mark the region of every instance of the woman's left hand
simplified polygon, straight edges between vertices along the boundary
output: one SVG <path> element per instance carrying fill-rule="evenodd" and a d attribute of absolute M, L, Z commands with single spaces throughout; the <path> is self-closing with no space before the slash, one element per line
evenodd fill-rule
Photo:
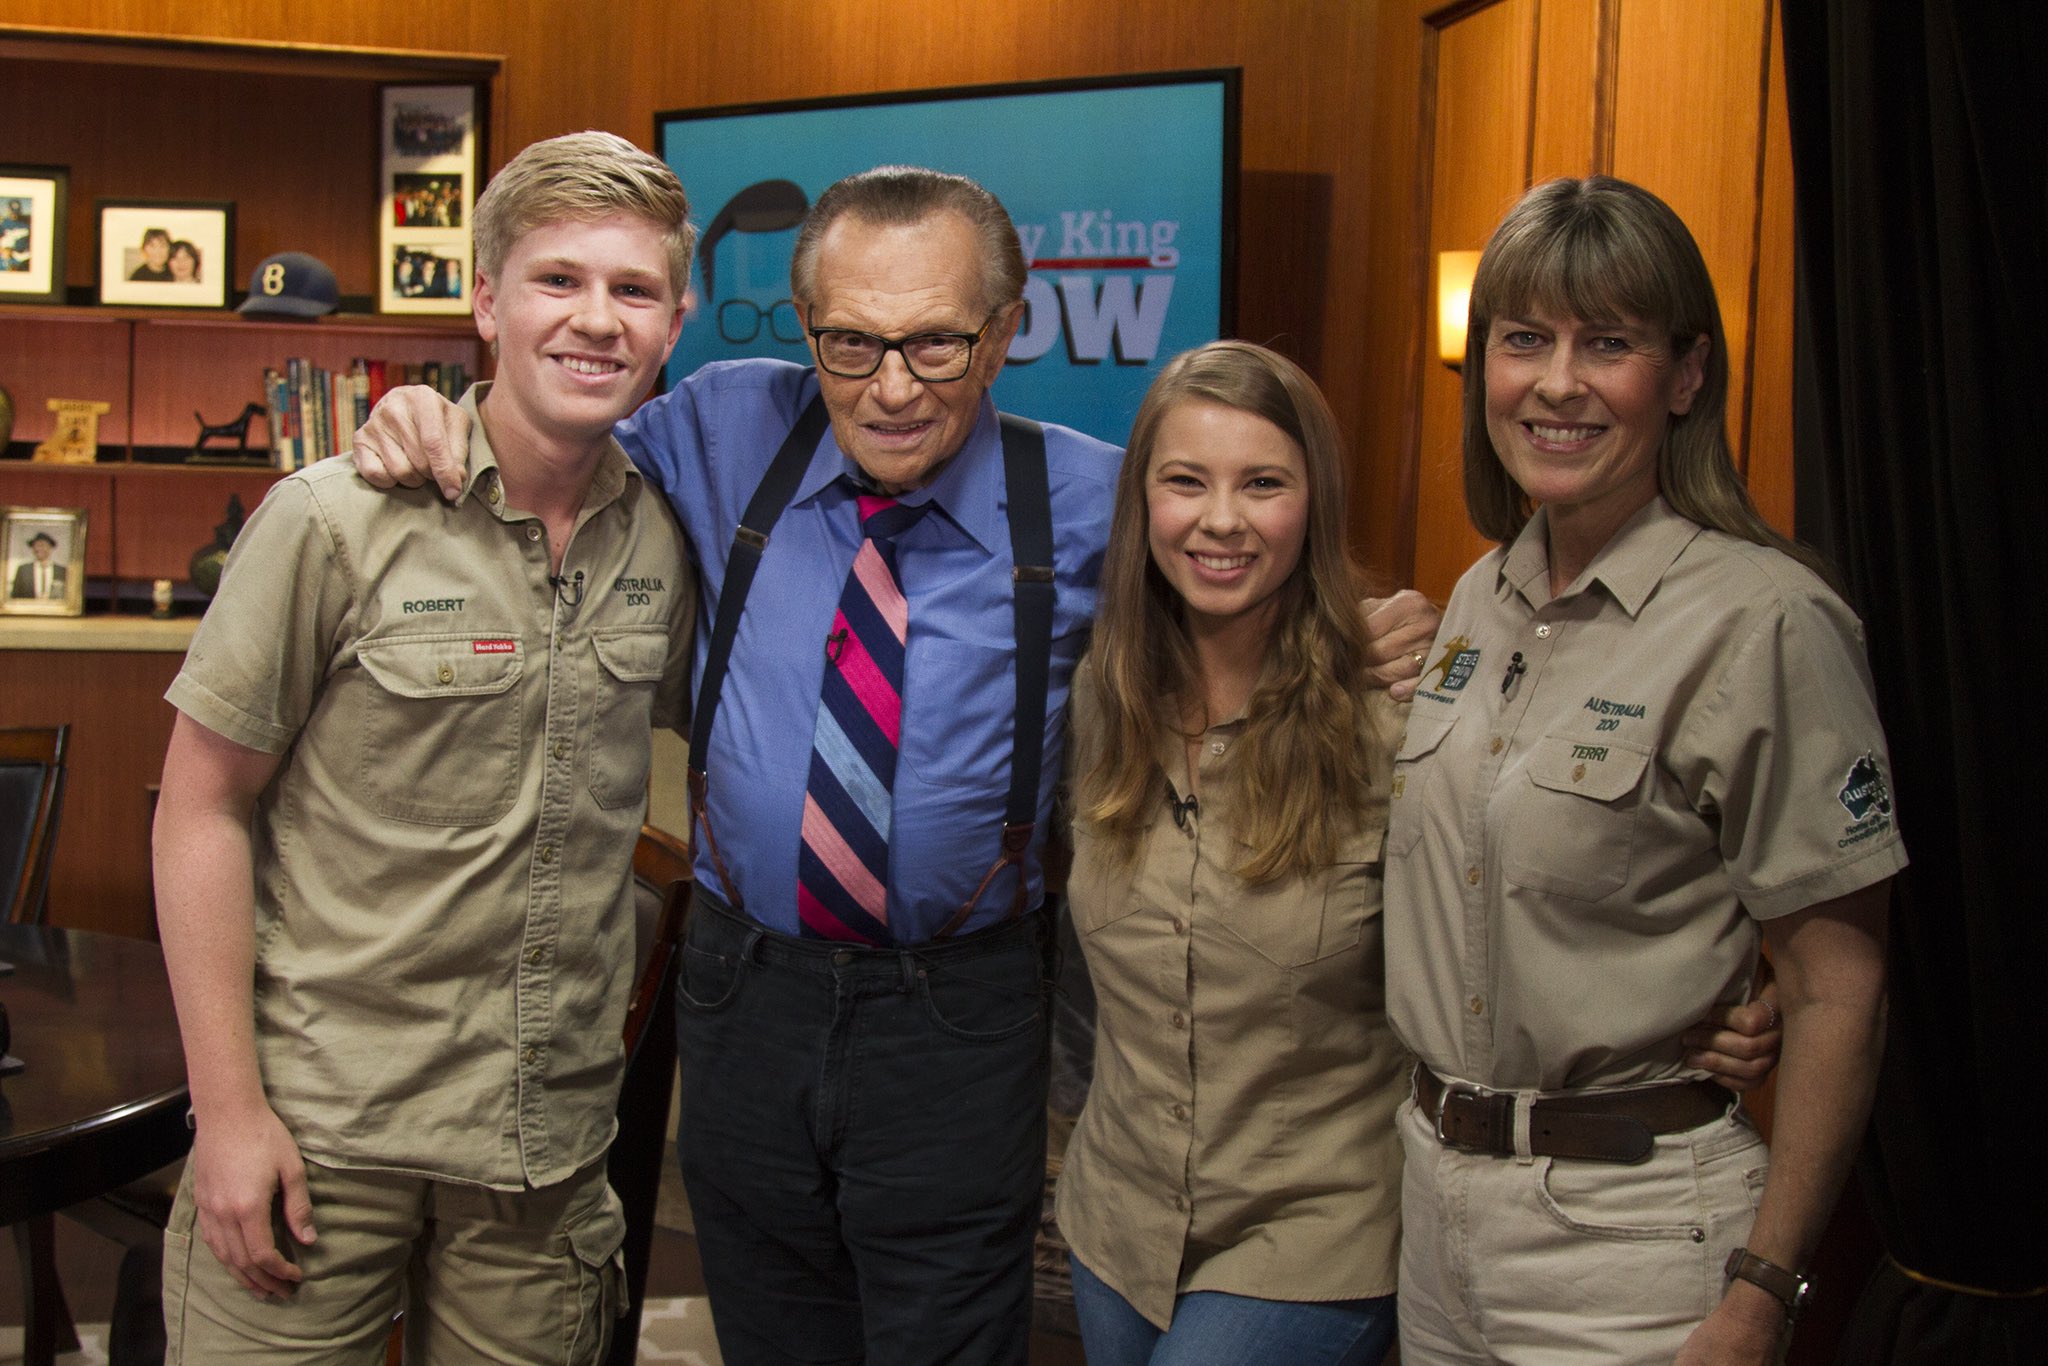
<path fill-rule="evenodd" d="M 1759 1087 L 1773 1072 L 1778 1064 L 1783 1038 L 1774 980 L 1766 981 L 1757 999 L 1742 1005 L 1715 1007 L 1706 1018 L 1682 1035 L 1685 1065 L 1710 1072 L 1714 1081 L 1733 1092 L 1744 1093 Z"/>
<path fill-rule="evenodd" d="M 1372 685 L 1386 689 L 1393 700 L 1402 701 L 1412 697 L 1424 667 L 1423 654 L 1432 643 L 1442 618 L 1436 606 L 1414 589 L 1404 589 L 1385 599 L 1364 599 L 1360 604 L 1369 636 L 1367 678 Z"/>

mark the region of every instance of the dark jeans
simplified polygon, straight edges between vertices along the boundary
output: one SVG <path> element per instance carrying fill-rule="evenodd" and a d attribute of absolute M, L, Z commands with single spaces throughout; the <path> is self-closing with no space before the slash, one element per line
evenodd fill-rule
<path fill-rule="evenodd" d="M 721 1350 L 727 1366 L 873 1362 L 877 1365 L 1024 1363 L 1030 1319 L 1033 1245 L 1043 1184 L 1047 1066 L 1045 925 L 1037 913 L 948 943 L 901 950 L 867 949 L 778 935 L 729 910 L 700 888 L 684 950 L 678 1001 L 681 1078 L 678 1148 Z"/>

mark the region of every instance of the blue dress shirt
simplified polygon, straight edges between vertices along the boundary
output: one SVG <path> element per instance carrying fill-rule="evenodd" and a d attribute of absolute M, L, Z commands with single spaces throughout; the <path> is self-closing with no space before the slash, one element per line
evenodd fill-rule
<path fill-rule="evenodd" d="M 889 920 L 900 943 L 927 941 L 973 893 L 997 860 L 1010 768 L 1015 692 L 1012 561 L 997 413 L 986 397 L 969 441 L 928 486 L 902 499 L 936 506 L 896 542 L 910 622 L 888 892 Z M 706 760 L 709 822 L 735 887 L 726 889 L 699 840 L 695 876 L 772 930 L 799 934 L 796 893 L 801 820 L 829 632 L 844 579 L 861 540 L 855 495 L 842 477 L 856 470 L 828 429 L 767 546 L 740 623 Z M 818 388 L 811 371 L 777 360 L 710 363 L 620 425 L 616 435 L 648 479 L 665 492 L 692 544 L 703 593 L 696 657 L 700 677 L 736 524 L 782 442 Z M 1121 450 L 1069 429 L 1045 427 L 1053 528 L 1055 606 L 1037 827 L 1029 861 L 1029 905 L 1042 898 L 1040 862 L 1060 765 L 1070 678 L 1089 637 Z M 1012 903 L 1016 873 L 1006 868 L 983 893 L 962 934 L 1001 920 Z"/>

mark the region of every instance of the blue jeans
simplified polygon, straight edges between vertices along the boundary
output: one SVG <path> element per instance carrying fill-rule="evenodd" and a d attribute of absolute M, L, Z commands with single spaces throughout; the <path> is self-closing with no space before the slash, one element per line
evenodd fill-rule
<path fill-rule="evenodd" d="M 790 938 L 732 912 L 700 886 L 684 946 L 678 996 L 681 1080 L 678 1149 L 723 1360 L 730 1366 L 871 1362 L 876 1366 L 1024 1366 L 1031 1311 L 1032 1249 L 1043 1189 L 1047 1062 L 1044 919 L 1035 913 L 947 943 L 896 950 Z"/>
<path fill-rule="evenodd" d="M 1071 1261 L 1074 1303 L 1089 1366 L 1377 1366 L 1387 1354 L 1397 1329 L 1395 1296 L 1324 1302 L 1273 1301 L 1211 1291 L 1193 1291 L 1177 1296 L 1169 1329 L 1160 1331 L 1075 1257 Z"/>

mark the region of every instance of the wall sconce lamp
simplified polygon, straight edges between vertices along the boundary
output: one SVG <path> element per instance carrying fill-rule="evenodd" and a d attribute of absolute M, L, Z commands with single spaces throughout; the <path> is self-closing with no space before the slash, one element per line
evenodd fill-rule
<path fill-rule="evenodd" d="M 1481 253 L 1477 251 L 1446 251 L 1438 253 L 1437 308 L 1440 358 L 1448 368 L 1460 372 L 1465 356 L 1469 302 L 1473 279 Z"/>

